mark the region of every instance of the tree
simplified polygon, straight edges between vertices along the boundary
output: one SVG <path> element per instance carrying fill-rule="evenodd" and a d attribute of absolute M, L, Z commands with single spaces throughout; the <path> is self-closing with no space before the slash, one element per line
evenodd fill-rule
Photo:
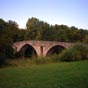
<path fill-rule="evenodd" d="M 5 21 L 1 19 L 0 22 L 0 34 L 1 32 L 0 37 L 0 65 L 4 64 L 6 59 L 9 58 L 13 57 L 13 50 L 11 46 L 12 46 L 14 39 L 13 41 L 13 37 L 16 32 L 16 30 L 19 28 L 15 25 L 16 24 L 11 21 L 9 22 L 5 22 Z"/>
<path fill-rule="evenodd" d="M 29 19 L 28 20 L 26 25 L 27 29 L 26 34 L 25 33 L 26 39 L 37 40 L 53 40 L 51 39 L 53 38 L 50 39 L 50 37 L 53 33 L 52 34 L 53 29 L 52 31 L 48 23 L 41 21 L 36 18 L 31 17 L 33 18 Z"/>
<path fill-rule="evenodd" d="M 77 29 L 79 28 L 77 28 L 73 26 L 71 27 L 70 28 L 71 32 L 70 30 L 70 34 L 69 38 L 70 42 L 79 42 L 81 37 L 80 36 L 80 31 Z"/>
<path fill-rule="evenodd" d="M 42 40 L 51 41 L 53 41 L 55 38 L 55 34 L 54 30 L 51 30 L 53 29 L 49 27 L 45 29 L 44 30 L 42 34 Z"/>
<path fill-rule="evenodd" d="M 18 24 L 14 21 L 10 20 L 8 22 L 8 27 L 12 30 L 17 29 L 18 28 Z"/>
<path fill-rule="evenodd" d="M 2 35 L 0 38 L 0 65 L 3 65 L 4 64 L 6 59 L 9 58 L 13 57 L 13 49 L 11 47 L 13 43 L 11 38 L 6 35 Z"/>
<path fill-rule="evenodd" d="M 68 40 L 67 31 L 68 27 L 64 25 L 55 25 L 54 27 L 53 25 L 53 30 L 54 30 L 56 35 L 55 40 L 56 41 L 67 42 Z"/>
<path fill-rule="evenodd" d="M 38 30 L 39 20 L 37 18 L 33 18 L 33 16 L 31 19 L 29 18 L 26 24 L 26 29 L 27 29 L 25 38 L 28 39 L 33 39 L 31 40 L 35 39 L 36 41 L 36 37 L 38 33 L 39 34 Z"/>

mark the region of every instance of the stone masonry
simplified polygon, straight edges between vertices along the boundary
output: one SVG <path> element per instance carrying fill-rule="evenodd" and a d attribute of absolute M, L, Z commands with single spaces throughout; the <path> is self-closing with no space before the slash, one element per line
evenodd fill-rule
<path fill-rule="evenodd" d="M 61 42 L 47 41 L 35 41 L 31 40 L 29 41 L 25 41 L 15 42 L 12 47 L 13 47 L 15 52 L 21 52 L 19 51 L 23 48 L 22 47 L 26 45 L 26 44 L 32 46 L 33 48 L 36 52 L 37 56 L 46 56 L 47 53 L 52 47 L 57 46 L 57 45 L 67 49 L 73 46 L 74 44 L 73 43 Z M 24 52 L 25 52 L 25 51 L 24 50 Z"/>

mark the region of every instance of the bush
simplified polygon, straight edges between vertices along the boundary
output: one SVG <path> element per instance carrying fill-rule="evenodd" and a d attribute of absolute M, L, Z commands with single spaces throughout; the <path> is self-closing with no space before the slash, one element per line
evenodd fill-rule
<path fill-rule="evenodd" d="M 88 59 L 88 47 L 84 45 L 80 44 L 78 44 L 69 49 L 64 51 L 59 55 L 59 59 L 63 61 L 77 61 L 81 60 Z"/>
<path fill-rule="evenodd" d="M 47 63 L 47 59 L 44 57 L 39 57 L 35 59 L 35 63 L 38 64 L 42 64 Z"/>
<path fill-rule="evenodd" d="M 49 57 L 46 57 L 49 63 L 50 62 L 60 62 L 59 55 L 57 54 L 55 54 Z"/>
<path fill-rule="evenodd" d="M 0 66 L 2 66 L 6 64 L 6 57 L 4 53 L 0 52 Z"/>
<path fill-rule="evenodd" d="M 10 58 L 14 57 L 13 52 L 13 48 L 9 46 L 3 46 L 5 47 L 0 47 L 0 66 L 4 66 L 8 64 L 7 61 L 8 58 Z"/>
<path fill-rule="evenodd" d="M 80 54 L 83 60 L 84 59 L 88 59 L 88 46 L 86 45 L 87 46 L 80 44 L 73 47 L 75 48 L 75 49 L 80 52 Z"/>
<path fill-rule="evenodd" d="M 13 58 L 14 56 L 14 52 L 13 54 L 14 51 L 12 47 L 11 46 L 7 46 L 9 47 L 6 47 L 5 52 L 7 58 Z"/>

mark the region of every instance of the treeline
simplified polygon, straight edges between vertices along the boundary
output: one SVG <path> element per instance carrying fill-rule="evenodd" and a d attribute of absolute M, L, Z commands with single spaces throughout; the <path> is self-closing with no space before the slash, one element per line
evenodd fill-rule
<path fill-rule="evenodd" d="M 29 18 L 26 24 L 26 28 L 25 29 L 21 29 L 19 28 L 17 23 L 14 21 L 8 20 L 10 21 L 6 22 L 2 19 L 0 19 L 0 38 L 1 42 L 3 40 L 7 41 L 8 44 L 10 42 L 11 43 L 19 41 L 28 40 L 38 40 L 53 41 L 69 42 L 77 42 L 88 43 L 88 30 L 84 29 L 78 29 L 77 27 L 71 26 L 73 27 L 69 27 L 66 25 L 50 25 L 47 23 L 43 21 L 38 20 L 40 19 L 35 18 L 31 17 L 33 18 Z"/>
<path fill-rule="evenodd" d="M 25 38 L 23 39 L 28 40 L 26 39 L 30 40 L 28 39 L 37 40 L 45 40 L 54 41 L 69 42 L 79 42 L 88 43 L 88 30 L 80 29 L 77 28 L 73 26 L 71 27 L 66 26 L 68 25 L 56 25 L 58 24 L 54 25 L 50 25 L 47 23 L 43 21 L 38 20 L 40 19 L 35 18 L 32 18 L 28 19 L 26 26 L 26 31 Z"/>
<path fill-rule="evenodd" d="M 9 20 L 8 22 L 4 21 L 6 20 L 0 19 L 0 63 L 2 62 L 3 64 L 4 58 L 10 58 L 14 57 L 13 54 L 12 50 L 13 52 L 13 49 L 11 47 L 14 42 L 26 40 L 37 40 L 52 41 L 70 42 L 76 42 L 87 43 L 88 45 L 88 30 L 84 29 L 78 29 L 77 27 L 71 26 L 73 27 L 69 27 L 66 25 L 61 25 L 55 24 L 57 25 L 51 25 L 46 22 L 40 20 L 36 18 L 32 17 L 33 18 L 29 18 L 26 24 L 26 28 L 25 29 L 21 29 L 19 28 L 17 23 L 15 21 Z"/>

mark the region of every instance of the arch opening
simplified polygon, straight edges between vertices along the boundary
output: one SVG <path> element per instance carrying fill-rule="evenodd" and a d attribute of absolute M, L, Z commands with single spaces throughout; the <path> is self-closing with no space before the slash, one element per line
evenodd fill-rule
<path fill-rule="evenodd" d="M 59 45 L 55 45 L 57 46 L 54 46 L 48 50 L 48 51 L 46 55 L 47 56 L 51 56 L 55 54 L 57 55 L 61 53 L 65 48 L 65 47 Z"/>
<path fill-rule="evenodd" d="M 33 56 L 37 57 L 37 54 L 35 50 L 31 45 L 27 44 L 25 45 L 21 48 L 21 49 L 19 53 L 21 57 L 27 57 L 31 58 Z"/>

